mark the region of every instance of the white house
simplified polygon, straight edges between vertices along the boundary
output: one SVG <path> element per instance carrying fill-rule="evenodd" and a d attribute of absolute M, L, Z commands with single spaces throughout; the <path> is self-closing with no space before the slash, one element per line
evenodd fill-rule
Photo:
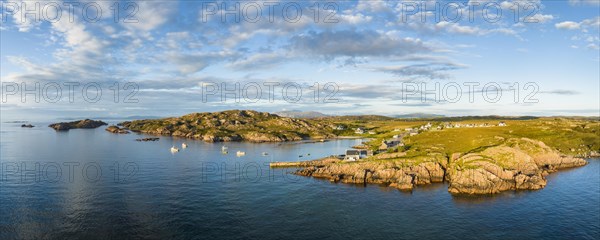
<path fill-rule="evenodd" d="M 344 158 L 344 161 L 356 161 L 367 157 L 370 155 L 372 155 L 372 153 L 370 154 L 368 150 L 364 149 L 356 150 L 358 149 L 349 149 L 351 150 L 346 150 L 346 154 Z"/>

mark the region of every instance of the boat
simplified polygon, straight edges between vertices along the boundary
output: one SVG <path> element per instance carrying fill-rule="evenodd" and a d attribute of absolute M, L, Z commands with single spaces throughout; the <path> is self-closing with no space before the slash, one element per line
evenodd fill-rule
<path fill-rule="evenodd" d="M 170 151 L 174 153 L 175 152 L 179 152 L 179 149 L 173 146 L 172 146 L 170 150 Z"/>
<path fill-rule="evenodd" d="M 236 154 L 238 156 L 244 156 L 246 153 L 243 151 L 237 151 Z"/>
<path fill-rule="evenodd" d="M 267 152 L 262 152 L 262 155 L 265 156 L 269 155 L 269 153 Z"/>
<path fill-rule="evenodd" d="M 229 147 L 223 146 L 222 145 L 221 151 L 223 152 L 227 152 L 228 148 Z"/>
<path fill-rule="evenodd" d="M 189 146 L 185 143 L 182 143 L 182 148 L 184 149 L 188 147 Z"/>

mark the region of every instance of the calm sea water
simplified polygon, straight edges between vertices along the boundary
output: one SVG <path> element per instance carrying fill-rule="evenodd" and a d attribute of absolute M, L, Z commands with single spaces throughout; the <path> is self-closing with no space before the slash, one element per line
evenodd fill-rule
<path fill-rule="evenodd" d="M 410 194 L 376 186 L 366 187 L 328 182 L 285 174 L 292 169 L 268 169 L 268 162 L 316 158 L 339 153 L 361 140 L 343 140 L 320 143 L 251 144 L 247 143 L 227 143 L 229 155 L 222 155 L 220 149 L 222 145 L 165 137 L 156 142 L 137 142 L 133 140 L 145 135 L 115 135 L 104 131 L 104 127 L 93 130 L 73 130 L 58 133 L 47 127 L 47 123 L 34 123 L 37 128 L 25 129 L 14 123 L 2 123 L 0 146 L 0 239 L 27 238 L 46 238 L 55 239 L 74 238 L 107 239 L 113 238 L 238 239 L 383 239 L 487 239 L 491 238 L 514 239 L 539 238 L 554 239 L 577 238 L 600 239 L 600 159 L 590 159 L 588 166 L 564 171 L 550 175 L 547 187 L 539 191 L 510 192 L 491 197 L 453 197 L 447 191 L 447 185 L 439 184 L 418 188 Z M 180 147 L 184 141 L 190 146 L 174 155 L 168 149 L 174 145 Z M 234 155 L 239 149 L 247 154 L 239 158 Z"/>

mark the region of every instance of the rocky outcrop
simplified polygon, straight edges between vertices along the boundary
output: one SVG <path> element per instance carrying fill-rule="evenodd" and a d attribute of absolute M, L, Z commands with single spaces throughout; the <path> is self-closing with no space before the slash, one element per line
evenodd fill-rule
<path fill-rule="evenodd" d="M 24 128 L 33 128 L 34 126 L 30 124 L 22 124 L 21 127 Z"/>
<path fill-rule="evenodd" d="M 431 154 L 426 157 L 419 157 L 382 160 L 376 156 L 371 160 L 355 162 L 304 162 L 304 164 L 295 164 L 294 167 L 305 167 L 294 174 L 328 179 L 333 182 L 361 184 L 373 183 L 385 185 L 406 191 L 411 190 L 416 186 L 447 181 L 449 185 L 448 191 L 453 194 L 494 194 L 510 190 L 535 190 L 544 188 L 547 183 L 546 176 L 550 173 L 562 168 L 582 166 L 588 163 L 585 160 L 561 155 L 559 152 L 547 146 L 542 142 L 524 138 L 520 139 L 515 138 L 506 140 L 503 144 L 486 148 L 480 151 L 465 154 L 457 153 L 452 154 L 447 158 L 441 155 Z"/>
<path fill-rule="evenodd" d="M 456 194 L 493 194 L 509 190 L 535 190 L 545 188 L 547 181 L 545 178 L 548 174 L 562 168 L 576 167 L 587 164 L 586 160 L 565 156 L 561 156 L 559 152 L 550 148 L 542 142 L 524 138 L 519 139 L 509 139 L 502 145 L 488 148 L 481 152 L 477 153 L 471 153 L 460 157 L 451 163 L 449 174 L 449 192 Z"/>
<path fill-rule="evenodd" d="M 110 126 L 105 129 L 105 130 L 112 133 L 119 134 L 129 134 L 130 132 L 125 129 L 121 128 L 117 126 Z"/>
<path fill-rule="evenodd" d="M 195 113 L 186 115 L 181 117 L 149 120 L 140 120 L 123 122 L 118 125 L 125 127 L 131 131 L 152 134 L 198 139 L 211 142 L 247 141 L 254 142 L 273 142 L 294 141 L 311 138 L 319 139 L 336 137 L 330 128 L 325 125 L 315 121 L 287 118 L 265 112 L 261 112 L 246 110 L 233 110 L 213 113 Z"/>
<path fill-rule="evenodd" d="M 416 186 L 444 181 L 445 168 L 433 158 L 428 160 L 412 163 L 408 167 L 404 161 L 384 161 L 378 162 L 372 161 L 368 162 L 336 163 L 323 166 L 312 166 L 296 171 L 296 175 L 309 176 L 328 179 L 333 182 L 351 183 L 358 184 L 365 184 L 369 183 L 385 185 L 406 191 L 411 190 Z"/>
<path fill-rule="evenodd" d="M 337 163 L 341 162 L 341 160 L 337 158 L 329 157 L 317 160 L 308 161 L 290 162 L 272 162 L 270 163 L 270 167 L 306 167 L 321 166 L 325 166 L 333 163 Z"/>
<path fill-rule="evenodd" d="M 99 127 L 105 125 L 107 125 L 107 123 L 100 121 L 98 121 L 87 119 L 83 120 L 70 122 L 63 122 L 51 124 L 48 126 L 58 131 L 64 131 L 66 130 L 79 128 L 86 129 L 90 129 Z"/>

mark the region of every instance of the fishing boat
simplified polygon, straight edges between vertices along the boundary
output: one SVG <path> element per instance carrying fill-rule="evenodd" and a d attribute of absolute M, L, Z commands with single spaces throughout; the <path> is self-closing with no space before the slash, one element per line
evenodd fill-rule
<path fill-rule="evenodd" d="M 222 154 L 228 154 L 228 147 L 224 146 L 222 146 L 221 151 Z"/>
<path fill-rule="evenodd" d="M 265 156 L 269 155 L 269 153 L 267 152 L 262 152 L 262 155 Z"/>
<path fill-rule="evenodd" d="M 177 152 L 179 152 L 179 149 L 177 147 L 173 146 L 172 146 L 170 150 L 172 153 Z"/>
<path fill-rule="evenodd" d="M 184 149 L 188 147 L 189 146 L 185 143 L 182 143 L 182 148 Z"/>
<path fill-rule="evenodd" d="M 243 151 L 237 151 L 236 154 L 239 158 L 239 156 L 244 156 L 246 153 Z"/>

